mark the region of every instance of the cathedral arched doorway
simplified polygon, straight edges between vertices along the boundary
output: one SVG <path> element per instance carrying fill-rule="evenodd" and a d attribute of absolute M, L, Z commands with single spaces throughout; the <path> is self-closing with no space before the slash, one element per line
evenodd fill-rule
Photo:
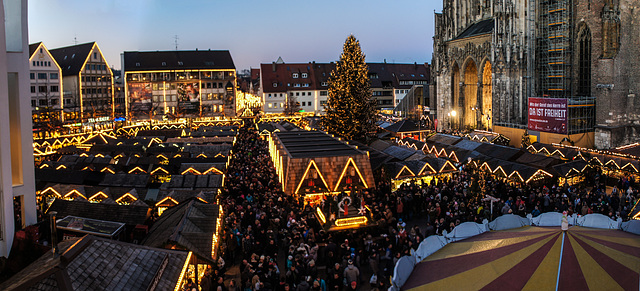
<path fill-rule="evenodd" d="M 461 103 L 460 96 L 460 82 L 461 78 L 460 69 L 457 63 L 454 63 L 451 78 L 452 78 L 451 87 L 451 94 L 452 100 L 450 108 L 450 112 L 447 112 L 449 125 L 449 129 L 457 129 L 459 125 L 458 119 L 459 114 L 461 114 L 460 107 Z"/>
<path fill-rule="evenodd" d="M 477 101 L 478 91 L 478 70 L 476 65 L 473 60 L 469 60 L 465 68 L 464 73 L 464 100 L 463 109 L 461 114 L 463 114 L 462 120 L 463 124 L 463 128 L 473 127 L 477 127 L 476 110 L 478 107 Z"/>
<path fill-rule="evenodd" d="M 489 131 L 492 127 L 492 78 L 492 72 L 491 63 L 488 61 L 486 61 L 483 69 L 482 80 L 482 96 L 481 117 L 482 121 L 481 126 Z"/>

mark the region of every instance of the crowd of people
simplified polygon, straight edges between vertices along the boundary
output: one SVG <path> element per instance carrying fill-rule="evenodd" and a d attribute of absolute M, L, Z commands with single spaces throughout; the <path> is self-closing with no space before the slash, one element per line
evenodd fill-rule
<path fill-rule="evenodd" d="M 611 192 L 605 191 L 604 175 L 597 175 L 583 187 L 548 185 L 513 185 L 461 165 L 458 173 L 440 177 L 424 185 L 404 184 L 393 192 L 389 181 L 378 179 L 375 189 L 361 191 L 357 194 L 371 209 L 372 220 L 376 222 L 376 227 L 329 233 L 322 228 L 311 210 L 292 197 L 284 194 L 269 153 L 267 143 L 252 128 L 241 128 L 227 170 L 227 186 L 222 193 L 225 218 L 220 250 L 222 255 L 217 266 L 207 271 L 200 283 L 201 290 L 376 290 L 388 289 L 395 262 L 404 255 L 410 255 L 428 235 L 440 235 L 465 221 L 480 222 L 493 219 L 499 215 L 511 213 L 523 216 L 530 213 L 534 216 L 547 211 L 565 211 L 582 215 L 590 213 L 602 213 L 614 219 L 618 217 L 626 218 L 638 199 L 638 193 L 634 179 L 621 178 Z M 224 274 L 232 266 L 239 266 L 239 279 L 228 280 Z"/>

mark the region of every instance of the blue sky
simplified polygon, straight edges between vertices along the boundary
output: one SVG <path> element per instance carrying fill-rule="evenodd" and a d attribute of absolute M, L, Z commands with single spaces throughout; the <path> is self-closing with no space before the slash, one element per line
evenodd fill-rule
<path fill-rule="evenodd" d="M 111 67 L 120 68 L 120 53 L 124 51 L 175 50 L 175 35 L 178 35 L 178 50 L 210 49 L 231 51 L 237 70 L 259 67 L 259 63 L 269 63 L 281 56 L 285 62 L 327 62 L 337 60 L 341 52 L 343 42 L 349 34 L 353 34 L 359 39 L 368 62 L 394 62 L 399 63 L 430 62 L 432 51 L 432 38 L 434 31 L 434 11 L 441 12 L 442 0 L 319 0 L 313 1 L 297 0 L 247 0 L 243 1 L 195 0 L 183 1 L 153 0 L 29 0 L 29 43 L 41 41 L 50 49 L 74 44 L 74 37 L 80 43 L 97 41 Z"/>

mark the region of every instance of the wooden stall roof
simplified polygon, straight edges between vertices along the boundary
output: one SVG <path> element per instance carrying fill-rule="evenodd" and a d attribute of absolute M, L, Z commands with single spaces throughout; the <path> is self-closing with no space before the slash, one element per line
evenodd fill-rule
<path fill-rule="evenodd" d="M 198 255 L 198 257 L 213 263 L 212 254 L 213 235 L 216 230 L 216 221 L 219 214 L 219 205 L 205 203 L 195 198 L 190 199 L 166 210 L 154 224 L 149 233 L 142 243 L 144 246 L 160 247 L 168 243 L 174 243 Z"/>
<path fill-rule="evenodd" d="M 148 247 L 101 238 L 94 236 L 88 235 L 78 240 L 70 240 L 60 243 L 60 251 L 62 255 L 54 257 L 52 252 L 48 252 L 14 276 L 0 285 L 0 290 L 149 290 L 153 289 L 162 290 L 173 290 L 177 285 L 183 271 L 183 267 L 190 257 L 188 252 Z"/>
<path fill-rule="evenodd" d="M 56 199 L 47 210 L 47 212 L 56 211 L 58 217 L 74 216 L 109 221 L 124 223 L 130 225 L 144 224 L 150 208 L 148 206 L 132 205 L 124 205 L 105 203 L 92 203 L 84 201 L 69 201 L 61 199 Z"/>
<path fill-rule="evenodd" d="M 307 158 L 322 157 L 339 156 L 360 155 L 365 153 L 360 151 L 333 137 L 325 133 L 316 131 L 293 131 L 291 132 L 279 132 L 273 133 L 281 143 L 287 153 L 293 158 Z"/>

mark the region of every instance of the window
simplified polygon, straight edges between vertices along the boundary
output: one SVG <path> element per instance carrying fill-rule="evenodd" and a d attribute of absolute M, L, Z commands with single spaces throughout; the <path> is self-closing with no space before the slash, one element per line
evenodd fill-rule
<path fill-rule="evenodd" d="M 326 106 L 327 105 L 327 101 L 325 99 L 324 101 L 320 101 L 320 105 L 322 106 Z"/>
<path fill-rule="evenodd" d="M 38 73 L 38 79 L 47 79 L 47 73 Z"/>
<path fill-rule="evenodd" d="M 307 92 L 302 92 L 302 96 L 305 96 L 305 93 Z"/>
<path fill-rule="evenodd" d="M 58 105 L 58 99 L 51 99 L 51 105 Z"/>
<path fill-rule="evenodd" d="M 161 64 L 162 66 L 166 66 L 166 62 L 162 62 Z"/>
<path fill-rule="evenodd" d="M 396 94 L 399 94 L 400 92 L 400 90 L 396 90 Z"/>
<path fill-rule="evenodd" d="M 50 73 L 50 79 L 58 79 L 58 73 Z"/>
<path fill-rule="evenodd" d="M 36 100 L 31 100 L 31 105 L 32 107 L 36 107 Z"/>
<path fill-rule="evenodd" d="M 34 66 L 36 66 L 36 61 L 33 61 L 32 64 Z"/>
<path fill-rule="evenodd" d="M 39 106 L 47 106 L 47 100 L 45 99 L 40 99 L 39 102 Z"/>
<path fill-rule="evenodd" d="M 294 83 L 294 87 L 300 87 L 300 84 L 296 83 L 295 85 Z"/>
<path fill-rule="evenodd" d="M 271 94 L 268 94 L 268 98 L 271 98 L 272 97 Z"/>
<path fill-rule="evenodd" d="M 36 89 L 35 86 L 31 86 L 31 93 L 36 93 Z"/>
<path fill-rule="evenodd" d="M 283 93 L 280 93 L 279 97 L 283 97 Z"/>
<path fill-rule="evenodd" d="M 273 105 L 270 103 L 268 103 L 268 108 L 272 108 Z"/>
<path fill-rule="evenodd" d="M 50 92 L 58 92 L 59 90 L 58 86 L 50 86 Z"/>
<path fill-rule="evenodd" d="M 328 95 L 328 91 L 320 91 L 320 96 L 327 96 Z"/>
<path fill-rule="evenodd" d="M 136 67 L 140 67 L 140 63 L 138 62 L 134 65 L 136 65 Z"/>
<path fill-rule="evenodd" d="M 273 87 L 277 87 L 278 85 L 275 81 L 273 84 Z"/>
<path fill-rule="evenodd" d="M 94 52 L 93 55 L 94 59 L 98 59 L 98 57 L 97 52 Z"/>
<path fill-rule="evenodd" d="M 298 78 L 298 73 L 293 73 L 292 76 L 294 78 Z"/>
<path fill-rule="evenodd" d="M 183 66 L 183 62 L 181 61 L 179 61 L 178 64 L 179 66 Z"/>
<path fill-rule="evenodd" d="M 46 93 L 47 91 L 47 86 L 38 86 L 38 92 L 42 93 Z"/>
<path fill-rule="evenodd" d="M 297 96 L 301 96 L 299 95 L 300 93 L 300 92 L 296 92 L 295 95 Z"/>
<path fill-rule="evenodd" d="M 578 38 L 578 60 L 579 58 L 578 67 L 578 85 L 577 96 L 591 96 L 591 34 L 589 29 L 587 25 L 583 25 L 580 30 Z"/>
<path fill-rule="evenodd" d="M 30 73 L 30 79 L 33 80 L 35 79 L 35 73 Z"/>
<path fill-rule="evenodd" d="M 322 81 L 321 86 L 328 86 L 328 82 L 323 82 Z"/>
<path fill-rule="evenodd" d="M 308 74 L 306 73 L 302 73 L 301 76 L 303 78 L 307 78 L 308 76 Z"/>

